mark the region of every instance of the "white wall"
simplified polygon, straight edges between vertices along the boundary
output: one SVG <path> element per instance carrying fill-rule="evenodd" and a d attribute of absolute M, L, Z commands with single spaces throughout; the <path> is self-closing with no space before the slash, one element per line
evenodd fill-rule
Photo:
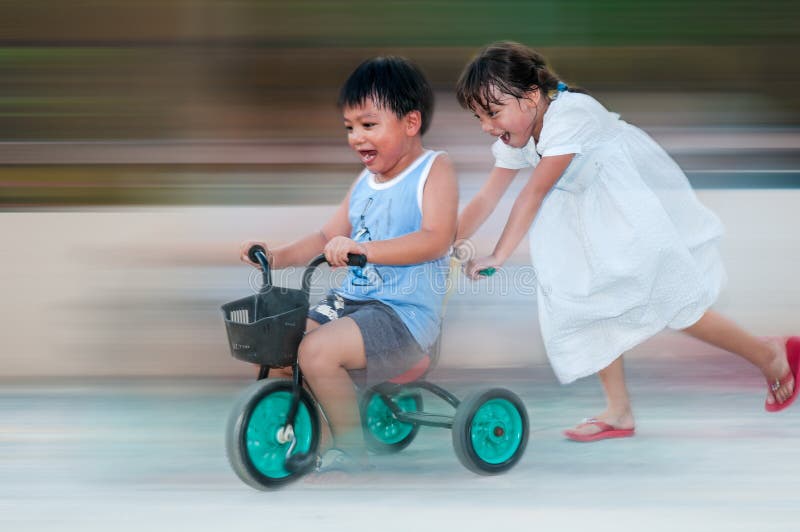
<path fill-rule="evenodd" d="M 218 305 L 250 293 L 250 270 L 238 262 L 238 245 L 242 238 L 264 236 L 271 242 L 282 242 L 317 228 L 333 207 L 294 206 L 255 208 L 177 208 L 44 212 L 9 212 L 0 214 L 2 273 L 0 291 L 5 296 L 0 315 L 0 377 L 47 376 L 210 375 L 249 375 L 251 368 L 229 356 Z M 722 248 L 731 281 L 716 308 L 759 335 L 800 334 L 800 190 L 709 190 L 700 192 L 700 199 L 720 215 L 728 231 Z M 545 361 L 531 296 L 481 294 L 454 294 L 448 306 L 442 366 L 524 366 Z M 475 238 L 480 249 L 490 249 L 510 207 L 509 199 Z M 637 350 L 643 356 L 658 356 L 686 345 L 672 335 L 663 335 Z M 527 242 L 518 251 L 512 262 L 523 265 L 527 259 Z"/>

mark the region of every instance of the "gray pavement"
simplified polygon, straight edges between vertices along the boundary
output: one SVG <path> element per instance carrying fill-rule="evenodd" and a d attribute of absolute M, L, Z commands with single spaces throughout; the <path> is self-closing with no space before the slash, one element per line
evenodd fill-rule
<path fill-rule="evenodd" d="M 528 407 L 532 433 L 527 452 L 515 469 L 495 477 L 479 477 L 462 468 L 453 452 L 448 429 L 423 428 L 409 448 L 396 455 L 374 457 L 375 470 L 366 476 L 320 483 L 303 479 L 278 492 L 258 492 L 241 483 L 225 461 L 224 422 L 236 395 L 249 383 L 249 379 L 153 379 L 4 381 L 0 387 L 0 529 L 12 531 L 177 530 L 257 530 L 290 527 L 294 530 L 480 530 L 512 527 L 524 530 L 692 530 L 795 531 L 800 514 L 800 460 L 796 457 L 800 432 L 800 406 L 776 415 L 762 412 L 764 386 L 754 370 L 739 360 L 697 346 L 679 355 L 630 358 L 627 366 L 636 409 L 638 434 L 631 439 L 582 444 L 564 441 L 560 430 L 602 409 L 602 397 L 597 380 L 589 378 L 567 387 L 558 386 L 545 366 L 476 372 L 439 369 L 430 379 L 460 395 L 477 386 L 500 385 L 519 393 Z"/>

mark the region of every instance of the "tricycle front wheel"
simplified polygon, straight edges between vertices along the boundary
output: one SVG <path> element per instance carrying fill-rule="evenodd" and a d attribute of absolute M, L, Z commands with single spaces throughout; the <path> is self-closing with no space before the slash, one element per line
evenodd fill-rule
<path fill-rule="evenodd" d="M 314 462 L 307 459 L 304 463 L 312 464 L 299 469 L 286 467 L 287 455 L 315 455 L 319 444 L 320 426 L 315 403 L 306 389 L 300 389 L 298 409 L 291 430 L 287 430 L 286 422 L 292 404 L 293 386 L 291 380 L 259 380 L 242 392 L 229 415 L 226 433 L 226 445 L 227 455 L 232 468 L 242 481 L 257 489 L 267 490 L 281 487 L 305 474 Z M 289 452 L 293 442 L 295 447 Z"/>

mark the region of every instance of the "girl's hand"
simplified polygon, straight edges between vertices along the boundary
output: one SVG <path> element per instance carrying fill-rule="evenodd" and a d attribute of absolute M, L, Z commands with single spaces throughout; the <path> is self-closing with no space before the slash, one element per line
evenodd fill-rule
<path fill-rule="evenodd" d="M 362 245 L 357 243 L 351 239 L 343 236 L 338 236 L 333 238 L 325 245 L 324 252 L 326 259 L 332 267 L 339 267 L 347 265 L 348 253 L 360 254 L 367 255 L 366 248 Z"/>
<path fill-rule="evenodd" d="M 498 259 L 493 255 L 482 257 L 471 260 L 466 264 L 465 273 L 471 280 L 476 280 L 483 276 L 478 272 L 490 268 L 498 268 L 502 265 L 502 261 Z"/>
<path fill-rule="evenodd" d="M 240 247 L 240 259 L 241 261 L 256 267 L 260 268 L 260 264 L 251 260 L 248 255 L 249 250 L 254 246 L 258 245 L 264 248 L 268 263 L 272 266 L 273 260 L 272 254 L 269 249 L 266 243 L 259 241 L 248 240 L 243 242 Z"/>

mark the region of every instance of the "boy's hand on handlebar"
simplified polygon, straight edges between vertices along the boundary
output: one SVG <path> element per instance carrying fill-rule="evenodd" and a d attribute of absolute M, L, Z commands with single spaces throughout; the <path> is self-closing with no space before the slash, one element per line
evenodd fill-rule
<path fill-rule="evenodd" d="M 250 249 L 254 246 L 261 246 L 265 251 L 266 256 L 269 263 L 272 264 L 272 255 L 269 250 L 265 242 L 259 241 L 249 240 L 242 242 L 240 249 L 240 259 L 241 261 L 256 267 L 260 267 L 260 264 L 251 260 L 248 254 Z"/>
<path fill-rule="evenodd" d="M 365 247 L 349 238 L 341 236 L 338 236 L 331 239 L 326 245 L 324 249 L 325 258 L 332 267 L 346 266 L 348 259 L 348 253 L 367 255 Z"/>
<path fill-rule="evenodd" d="M 490 255 L 470 260 L 465 267 L 465 273 L 470 279 L 475 280 L 479 279 L 483 276 L 489 276 L 502 265 L 502 261 L 498 260 L 494 255 Z"/>

